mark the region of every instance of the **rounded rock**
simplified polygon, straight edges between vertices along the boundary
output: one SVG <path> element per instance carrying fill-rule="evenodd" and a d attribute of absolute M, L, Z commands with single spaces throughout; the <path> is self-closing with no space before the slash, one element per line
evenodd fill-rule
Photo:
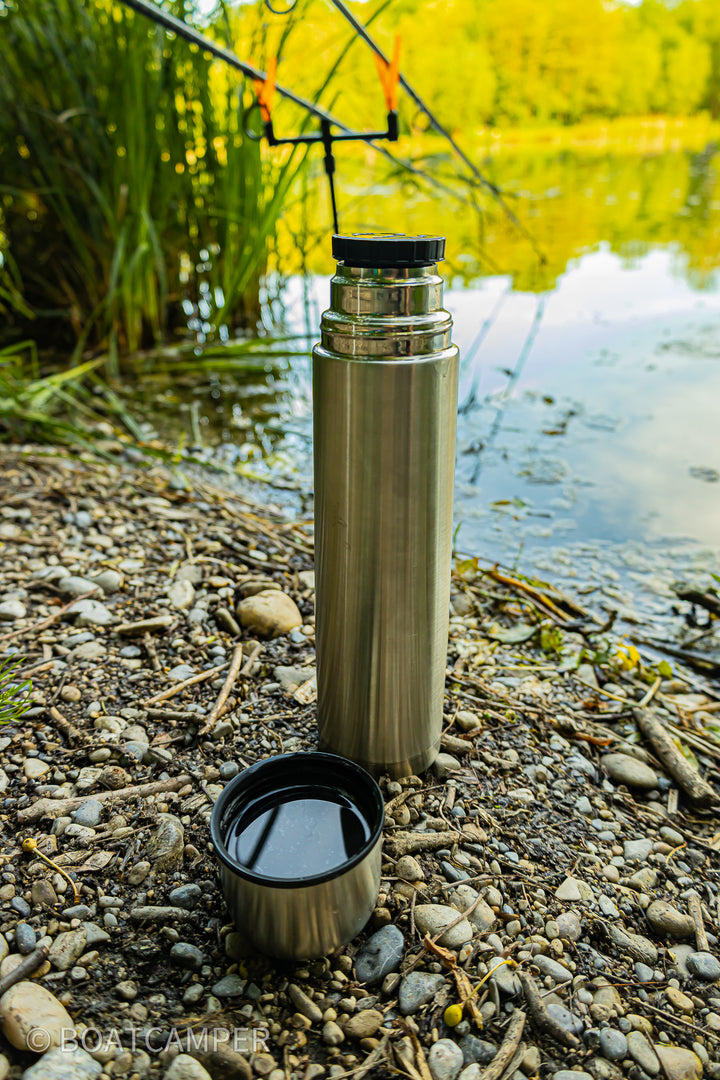
<path fill-rule="evenodd" d="M 456 1080 L 463 1066 L 463 1054 L 458 1045 L 450 1039 L 440 1039 L 432 1045 L 427 1057 L 427 1061 L 433 1080 Z"/>
<path fill-rule="evenodd" d="M 22 981 L 9 989 L 0 999 L 0 1014 L 3 1032 L 8 1041 L 17 1049 L 43 1052 L 51 1047 L 62 1046 L 63 1030 L 74 1031 L 74 1024 L 66 1009 L 48 990 L 34 982 Z M 43 1045 L 32 1045 L 36 1036 L 32 1033 L 43 1032 Z"/>
<path fill-rule="evenodd" d="M 360 949 L 356 961 L 356 972 L 358 981 L 367 985 L 374 985 L 382 982 L 386 975 L 391 972 L 396 971 L 403 957 L 404 939 L 402 933 L 398 928 L 392 925 L 388 925 L 383 927 L 371 936 Z"/>
<path fill-rule="evenodd" d="M 601 759 L 601 764 L 605 769 L 612 780 L 617 783 L 645 790 L 652 790 L 656 788 L 658 783 L 658 776 L 654 769 L 637 759 L 621 753 L 605 754 Z"/>
<path fill-rule="evenodd" d="M 203 1066 L 194 1058 L 187 1054 L 180 1053 L 173 1061 L 169 1068 L 164 1074 L 163 1080 L 212 1080 L 211 1076 Z"/>
<path fill-rule="evenodd" d="M 473 938 L 473 929 L 468 919 L 462 919 L 449 929 L 445 929 L 458 919 L 458 911 L 446 905 L 434 904 L 424 904 L 416 906 L 415 913 L 416 924 L 421 933 L 434 937 L 442 931 L 446 931 L 438 939 L 439 944 L 448 948 L 458 948 Z"/>
<path fill-rule="evenodd" d="M 626 1036 L 621 1032 L 612 1028 L 606 1028 L 600 1031 L 599 1042 L 600 1053 L 607 1059 L 611 1061 L 620 1061 L 626 1057 L 628 1050 Z"/>
<path fill-rule="evenodd" d="M 690 954 L 687 958 L 686 965 L 690 974 L 703 981 L 714 983 L 720 981 L 720 961 L 710 953 L 702 951 Z"/>
<path fill-rule="evenodd" d="M 670 1045 L 656 1044 L 654 1048 L 661 1064 L 667 1080 L 700 1080 L 703 1074 L 703 1066 L 698 1056 L 691 1050 Z"/>
<path fill-rule="evenodd" d="M 655 932 L 661 936 L 668 936 L 679 940 L 691 937 L 694 932 L 694 922 L 690 916 L 683 913 L 664 900 L 654 900 L 648 906 L 645 913 L 647 919 Z"/>
<path fill-rule="evenodd" d="M 282 636 L 303 625 L 303 618 L 295 602 L 287 594 L 274 590 L 264 590 L 243 600 L 238 606 L 237 611 L 242 626 L 263 637 L 274 638 Z"/>
<path fill-rule="evenodd" d="M 445 983 L 445 977 L 441 974 L 433 974 L 414 970 L 404 977 L 400 984 L 398 995 L 398 1001 L 400 1012 L 404 1015 L 411 1015 L 433 999 L 436 994 Z"/>

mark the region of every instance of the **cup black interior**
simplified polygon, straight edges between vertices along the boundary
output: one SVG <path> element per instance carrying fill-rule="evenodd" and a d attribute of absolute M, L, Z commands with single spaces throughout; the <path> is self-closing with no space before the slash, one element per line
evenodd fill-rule
<path fill-rule="evenodd" d="M 257 763 L 241 773 L 226 785 L 214 805 L 210 824 L 212 841 L 218 856 L 225 866 L 247 880 L 267 886 L 293 888 L 298 886 L 319 884 L 342 874 L 356 865 L 371 851 L 381 833 L 384 821 L 384 804 L 381 792 L 374 778 L 362 767 L 338 755 L 320 752 L 308 752 L 276 756 Z M 302 787 L 309 787 L 343 795 L 349 800 L 366 822 L 370 833 L 369 837 L 356 853 L 341 864 L 324 873 L 291 879 L 270 877 L 246 867 L 229 853 L 225 840 L 233 823 L 258 799 L 293 791 Z"/>

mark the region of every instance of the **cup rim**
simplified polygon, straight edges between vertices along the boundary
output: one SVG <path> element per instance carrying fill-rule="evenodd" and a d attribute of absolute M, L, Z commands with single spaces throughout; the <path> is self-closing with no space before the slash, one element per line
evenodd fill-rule
<path fill-rule="evenodd" d="M 258 885 L 275 888 L 293 888 L 318 885 L 341 876 L 359 864 L 373 849 L 383 832 L 385 804 L 378 784 L 368 771 L 356 763 L 339 755 L 320 751 L 309 751 L 290 754 L 283 754 L 264 759 L 243 770 L 226 785 L 214 804 L 210 821 L 211 840 L 217 856 L 225 867 L 243 879 Z M 324 769 L 329 781 L 339 772 L 350 786 L 361 787 L 370 795 L 374 804 L 376 824 L 368 820 L 371 831 L 370 837 L 353 856 L 338 866 L 318 874 L 286 878 L 279 878 L 261 874 L 244 866 L 230 855 L 223 836 L 222 819 L 228 805 L 244 787 L 255 782 L 264 773 L 270 774 L 296 771 L 296 767 Z"/>

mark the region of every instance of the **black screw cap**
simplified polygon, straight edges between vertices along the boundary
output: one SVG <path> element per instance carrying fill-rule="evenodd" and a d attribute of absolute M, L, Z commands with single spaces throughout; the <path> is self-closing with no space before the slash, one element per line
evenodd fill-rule
<path fill-rule="evenodd" d="M 396 268 L 425 266 L 443 260 L 445 247 L 445 237 L 425 235 L 411 236 L 401 234 L 334 234 L 332 240 L 332 254 L 335 259 L 349 266 L 364 268 Z"/>

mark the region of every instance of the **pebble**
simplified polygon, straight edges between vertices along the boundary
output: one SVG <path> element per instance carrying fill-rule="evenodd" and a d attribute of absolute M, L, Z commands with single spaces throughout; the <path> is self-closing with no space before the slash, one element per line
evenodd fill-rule
<path fill-rule="evenodd" d="M 0 603 L 0 620 L 5 621 L 13 621 L 24 618 L 27 614 L 27 610 L 24 604 L 18 600 L 7 600 Z"/>
<path fill-rule="evenodd" d="M 93 584 L 97 585 L 104 593 L 109 594 L 115 593 L 122 587 L 124 580 L 123 576 L 120 572 L 110 568 L 103 571 L 93 576 L 91 580 Z"/>
<path fill-rule="evenodd" d="M 463 1054 L 463 1060 L 465 1065 L 472 1063 L 483 1066 L 489 1064 L 494 1058 L 497 1052 L 497 1048 L 493 1043 L 480 1039 L 473 1035 L 467 1034 L 460 1039 L 459 1044 Z"/>
<path fill-rule="evenodd" d="M 102 1065 L 97 1061 L 80 1045 L 73 1048 L 62 1049 L 56 1048 L 44 1054 L 39 1061 L 23 1072 L 21 1080 L 95 1080 L 102 1072 Z"/>
<path fill-rule="evenodd" d="M 647 838 L 637 839 L 638 840 L 625 841 L 623 845 L 623 855 L 626 861 L 631 862 L 642 862 L 646 860 L 652 851 L 653 841 Z"/>
<path fill-rule="evenodd" d="M 561 938 L 575 942 L 579 941 L 582 934 L 582 928 L 580 920 L 576 914 L 571 911 L 559 913 L 556 919 L 559 935 Z"/>
<path fill-rule="evenodd" d="M 194 1058 L 187 1054 L 180 1053 L 173 1061 L 170 1066 L 164 1074 L 163 1080 L 212 1080 L 211 1074 Z"/>
<path fill-rule="evenodd" d="M 214 984 L 212 988 L 212 992 L 216 997 L 221 998 L 237 997 L 243 994 L 247 985 L 247 981 L 236 974 L 232 974 L 224 977 Z"/>
<path fill-rule="evenodd" d="M 395 867 L 395 873 L 402 881 L 413 882 L 424 880 L 424 873 L 418 861 L 413 856 L 405 855 L 398 860 Z"/>
<path fill-rule="evenodd" d="M 654 1048 L 661 1064 L 667 1080 L 700 1080 L 703 1074 L 703 1065 L 699 1058 L 693 1051 L 675 1046 L 656 1044 Z"/>
<path fill-rule="evenodd" d="M 194 883 L 190 883 L 176 888 L 170 891 L 168 899 L 172 905 L 188 910 L 195 908 L 202 896 L 202 892 L 201 887 Z"/>
<path fill-rule="evenodd" d="M 546 1008 L 548 1015 L 566 1031 L 577 1036 L 582 1034 L 585 1030 L 585 1026 L 581 1017 L 574 1014 L 562 1005 L 555 1002 L 551 1001 L 546 1004 Z"/>
<path fill-rule="evenodd" d="M 449 1039 L 440 1039 L 432 1045 L 427 1056 L 427 1061 L 433 1080 L 456 1080 L 463 1066 L 463 1053 L 455 1042 Z"/>
<path fill-rule="evenodd" d="M 157 870 L 167 870 L 176 867 L 182 863 L 184 851 L 184 827 L 178 818 L 168 813 L 158 814 L 158 827 L 146 847 L 146 854 Z"/>
<path fill-rule="evenodd" d="M 399 1011 L 404 1015 L 411 1015 L 418 1011 L 421 1007 L 431 1001 L 445 983 L 445 977 L 441 974 L 435 974 L 418 971 L 413 971 L 404 977 L 400 984 L 398 995 Z"/>
<path fill-rule="evenodd" d="M 621 1032 L 615 1029 L 607 1027 L 601 1030 L 599 1040 L 599 1049 L 601 1054 L 607 1059 L 611 1061 L 619 1061 L 623 1059 L 627 1056 L 628 1049 L 626 1036 Z"/>
<path fill-rule="evenodd" d="M 36 934 L 34 929 L 26 923 L 20 922 L 15 929 L 15 945 L 18 951 L 22 955 L 27 955 L 34 951 L 36 944 Z"/>
<path fill-rule="evenodd" d="M 364 1009 L 349 1018 L 344 1025 L 344 1034 L 357 1040 L 374 1036 L 383 1023 L 384 1018 L 382 1012 L 374 1009 Z"/>
<path fill-rule="evenodd" d="M 381 982 L 387 974 L 397 970 L 403 957 L 404 939 L 401 931 L 393 925 L 386 925 L 376 932 L 362 945 L 357 956 L 355 965 L 358 981 L 371 986 Z"/>
<path fill-rule="evenodd" d="M 74 602 L 66 613 L 66 617 L 73 619 L 76 626 L 107 626 L 112 624 L 115 620 L 114 616 L 104 604 L 97 600 L 89 598 Z"/>
<path fill-rule="evenodd" d="M 582 1070 L 563 1070 L 558 1071 L 553 1074 L 554 1080 L 593 1080 L 593 1076 Z"/>
<path fill-rule="evenodd" d="M 25 776 L 29 779 L 38 779 L 50 772 L 51 766 L 38 758 L 26 758 L 23 763 L 23 771 Z"/>
<path fill-rule="evenodd" d="M 533 962 L 542 975 L 550 976 L 556 983 L 566 982 L 572 978 L 572 973 L 562 965 L 550 957 L 538 953 L 533 959 Z"/>
<path fill-rule="evenodd" d="M 679 940 L 691 937 L 694 932 L 694 922 L 690 916 L 683 913 L 664 900 L 655 900 L 650 903 L 645 912 L 646 917 L 653 929 L 658 935 L 671 937 Z"/>
<path fill-rule="evenodd" d="M 54 939 L 49 951 L 48 959 L 57 970 L 64 971 L 73 966 L 85 949 L 87 937 L 87 931 L 83 927 L 78 929 L 59 933 Z"/>
<path fill-rule="evenodd" d="M 189 665 L 182 663 L 174 666 L 167 672 L 167 677 L 170 681 L 183 682 L 195 675 L 197 673 L 195 669 Z"/>
<path fill-rule="evenodd" d="M 65 596 L 80 596 L 90 593 L 95 593 L 99 591 L 99 586 L 90 580 L 71 574 L 61 578 L 57 585 L 58 590 Z"/>
<path fill-rule="evenodd" d="M 480 900 L 468 916 L 468 920 L 476 929 L 482 933 L 489 931 L 495 926 L 497 919 L 492 909 L 485 900 Z M 461 884 L 452 894 L 452 902 L 457 911 L 464 913 L 478 900 L 478 894 L 475 889 L 468 885 Z"/>
<path fill-rule="evenodd" d="M 303 617 L 292 598 L 276 589 L 262 591 L 241 601 L 237 609 L 241 625 L 251 632 L 263 637 L 275 638 L 289 633 L 293 629 L 303 625 Z"/>
<path fill-rule="evenodd" d="M 660 1071 L 660 1064 L 654 1051 L 648 1040 L 642 1032 L 635 1030 L 626 1035 L 629 1055 L 649 1076 L 657 1076 Z"/>
<path fill-rule="evenodd" d="M 323 1014 L 320 1008 L 301 988 L 294 984 L 290 984 L 287 991 L 291 1001 L 297 1011 L 313 1023 L 318 1024 L 322 1022 Z"/>
<path fill-rule="evenodd" d="M 672 1008 L 681 1013 L 688 1015 L 692 1014 L 695 1006 L 692 999 L 674 986 L 668 986 L 665 991 L 667 999 Z"/>
<path fill-rule="evenodd" d="M 322 1034 L 323 1041 L 330 1046 L 338 1046 L 343 1042 L 345 1037 L 343 1031 L 335 1021 L 330 1020 L 325 1023 L 323 1027 Z"/>
<path fill-rule="evenodd" d="M 103 804 L 99 800 L 93 799 L 89 799 L 84 802 L 75 810 L 70 813 L 72 820 L 77 824 L 88 827 L 93 827 L 99 824 L 102 816 Z"/>
<path fill-rule="evenodd" d="M 179 579 L 174 581 L 168 590 L 167 595 L 171 607 L 177 610 L 186 610 L 191 607 L 195 597 L 195 589 L 193 585 L 190 581 L 183 579 Z"/>
<path fill-rule="evenodd" d="M 573 902 L 584 900 L 589 901 L 595 900 L 591 889 L 584 881 L 571 877 L 567 877 L 563 883 L 555 890 L 555 894 L 556 898 L 564 901 Z"/>
<path fill-rule="evenodd" d="M 452 773 L 461 769 L 461 764 L 453 755 L 442 752 L 437 755 L 433 764 L 433 771 L 438 779 L 442 780 Z"/>
<path fill-rule="evenodd" d="M 701 951 L 703 952 L 694 952 L 689 955 L 686 962 L 688 972 L 703 981 L 714 983 L 720 981 L 720 961 L 709 952 Z"/>
<path fill-rule="evenodd" d="M 612 780 L 617 783 L 641 789 L 650 790 L 657 788 L 658 778 L 656 771 L 649 766 L 635 758 L 621 753 L 613 753 L 601 756 L 601 764 L 605 769 Z"/>
<path fill-rule="evenodd" d="M 177 942 L 172 947 L 170 951 L 170 959 L 172 963 L 179 967 L 190 970 L 199 970 L 202 966 L 204 959 L 202 951 L 198 948 L 190 943 L 184 942 Z"/>
<path fill-rule="evenodd" d="M 453 908 L 445 905 L 435 904 L 422 904 L 415 907 L 415 919 L 417 927 L 422 934 L 428 933 L 433 938 L 458 918 L 458 912 Z M 468 919 L 463 919 L 437 939 L 439 944 L 448 948 L 458 948 L 473 938 L 473 929 Z"/>
<path fill-rule="evenodd" d="M 35 1028 L 40 1028 L 47 1033 L 50 1046 L 61 1046 L 63 1029 L 74 1031 L 73 1021 L 65 1008 L 50 991 L 34 982 L 28 981 L 21 981 L 7 991 L 0 999 L 0 1012 L 3 1033 L 9 1042 L 15 1047 L 22 1050 L 33 1049 L 27 1045 L 27 1035 Z M 48 1046 L 41 1046 L 38 1050 L 45 1050 Z"/>

